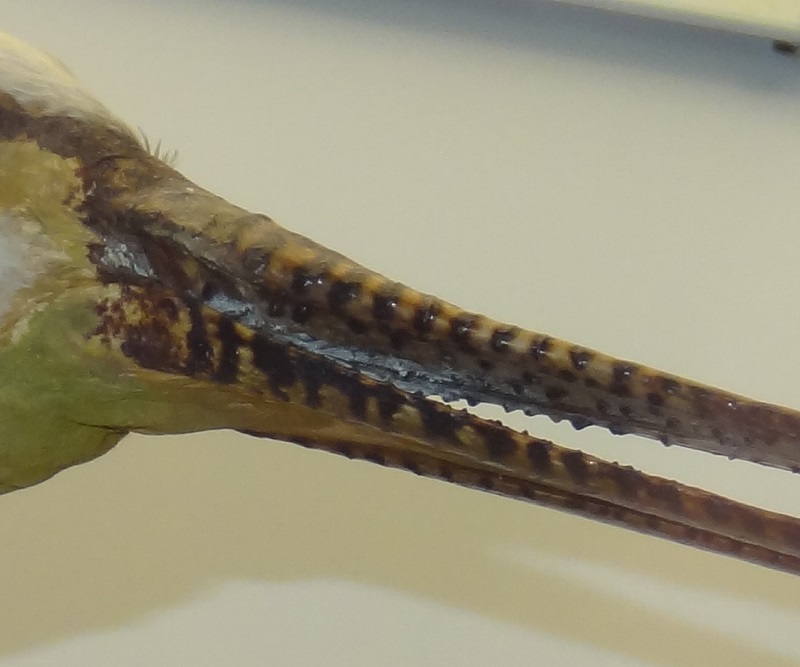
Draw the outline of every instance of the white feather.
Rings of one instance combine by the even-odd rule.
[[[65,116],[113,126],[133,136],[131,130],[90,94],[60,61],[7,34],[0,33],[0,91],[9,94],[25,111],[34,115]]]
[[[0,211],[0,281],[0,320],[10,309],[19,290],[32,286],[38,274],[46,265],[48,260],[33,241],[45,241],[39,225],[22,217],[17,213]],[[48,255],[53,252],[50,248]]]

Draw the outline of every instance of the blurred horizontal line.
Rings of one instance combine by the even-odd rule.
[[[800,43],[800,6],[797,0],[555,0],[565,3],[619,12],[652,18],[764,37],[773,40]]]

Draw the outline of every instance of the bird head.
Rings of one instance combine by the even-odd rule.
[[[568,420],[577,428],[594,425],[787,468],[800,468],[800,414],[752,401],[536,332],[497,322],[390,280],[273,222],[269,217],[239,208],[188,180],[92,97],[59,62],[11,37],[0,35],[0,492],[32,485],[67,467],[101,455],[129,432],[174,433],[223,428],[284,440],[538,502],[797,571],[800,561],[792,519],[762,512],[537,439],[447,404],[458,398]]]

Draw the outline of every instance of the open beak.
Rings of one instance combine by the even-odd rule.
[[[78,344],[95,362],[122,364],[178,405],[196,402],[197,409],[180,409],[157,419],[135,413],[94,426],[116,430],[161,433],[224,427],[292,442],[534,502],[781,569],[800,573],[800,520],[762,510],[561,447],[447,405],[459,399],[568,420],[578,429],[591,425],[785,469],[800,469],[800,413],[719,391],[542,334],[493,321],[391,281],[259,215],[245,211],[196,186],[147,150],[118,122],[101,123],[96,116],[39,112],[0,90],[0,142],[34,142],[39,149],[73,164],[80,190],[65,201],[86,238],[85,259],[102,290],[93,292],[91,325],[81,329]]]

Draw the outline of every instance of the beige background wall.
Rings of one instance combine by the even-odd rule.
[[[716,28],[752,35],[766,36],[771,39],[781,39],[796,42],[800,36],[800,5],[794,0],[573,0],[558,0],[583,6],[607,9],[646,17],[663,19],[693,25]]]
[[[800,406],[800,262],[800,61],[774,55],[763,41],[537,3],[437,0],[112,1],[2,0],[1,27],[60,56],[114,111],[179,153],[179,166],[200,183],[403,281],[487,314],[767,400]],[[43,486],[0,498],[0,665],[35,665],[610,665],[789,664],[800,661],[800,580],[515,502],[275,443],[222,433],[178,438],[129,438],[104,459],[65,473]],[[580,433],[512,415],[509,422],[554,439],[780,510],[800,513],[800,478],[588,430]]]

